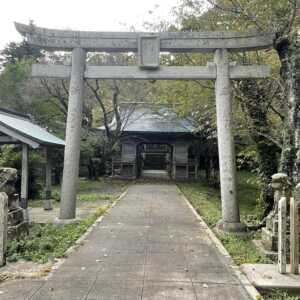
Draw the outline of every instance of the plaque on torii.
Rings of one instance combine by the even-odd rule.
[[[194,80],[198,79],[215,80],[217,122],[222,208],[222,219],[219,224],[219,228],[224,231],[233,232],[243,231],[244,227],[240,222],[239,207],[236,195],[236,175],[234,143],[232,129],[232,112],[231,79],[262,78],[268,77],[270,73],[270,67],[263,65],[237,65],[229,61],[229,52],[250,51],[269,48],[273,45],[273,34],[246,34],[230,32],[162,32],[158,33],[126,32],[96,32],[47,29],[25,24],[15,23],[17,30],[26,38],[27,42],[43,49],[53,51],[57,50],[72,51],[72,66],[33,64],[32,69],[32,76],[37,77],[70,78],[70,86],[66,136],[60,220],[65,221],[75,218],[76,210],[76,193],[79,163],[80,135],[82,113],[83,79],[90,79],[179,80]],[[138,52],[138,66],[86,66],[86,52]],[[215,52],[214,62],[209,63],[205,66],[163,66],[159,64],[160,51],[175,53],[204,52]]]

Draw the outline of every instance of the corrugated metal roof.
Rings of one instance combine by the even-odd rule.
[[[29,117],[23,116],[19,114],[15,114],[6,110],[0,110],[0,124],[6,128],[14,131],[21,135],[38,143],[44,145],[53,145],[64,146],[65,142],[61,139],[55,136],[39,126],[31,122]]]
[[[170,107],[164,106],[160,106],[148,104],[133,104],[135,103],[127,104],[120,104],[120,111],[122,122],[123,129],[122,127],[123,132],[144,132],[167,133],[190,133],[194,132],[196,128],[193,124],[193,120],[190,118],[183,118],[178,116]],[[113,130],[116,126],[115,119],[110,126]]]

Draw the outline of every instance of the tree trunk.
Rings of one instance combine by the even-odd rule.
[[[269,90],[268,85],[266,85],[264,81],[261,85],[255,80],[244,80],[239,83],[239,89],[242,93],[242,107],[249,119],[249,130],[251,138],[255,144],[257,153],[259,175],[261,182],[260,200],[264,205],[265,209],[263,214],[261,223],[255,227],[255,229],[263,227],[265,218],[273,208],[274,200],[272,189],[270,187],[271,176],[277,172],[278,166],[278,160],[277,155],[279,152],[278,146],[267,138],[272,135],[268,118],[268,108],[269,98],[268,100]]]
[[[284,39],[276,45],[275,49],[277,50],[281,63],[281,76],[285,86],[285,100],[284,104],[285,114],[285,119],[283,131],[283,147],[280,162],[280,171],[286,173],[287,173],[293,184],[299,182],[300,178],[300,119],[299,121],[300,113],[300,69],[300,49],[297,41],[291,41],[287,39]]]
[[[246,100],[243,103],[244,109],[246,110],[249,117],[250,125],[249,129],[251,137],[255,144],[257,151],[258,160],[259,166],[260,177],[264,182],[269,183],[273,174],[277,172],[277,159],[278,147],[266,137],[270,136],[272,135],[268,118],[268,108],[266,104],[269,101],[268,96],[268,91],[258,85],[256,81],[248,80],[244,80],[241,84],[243,94],[246,96]]]

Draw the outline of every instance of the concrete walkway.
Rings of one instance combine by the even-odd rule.
[[[249,299],[244,289],[226,262],[226,260],[214,245],[185,201],[180,195],[175,185],[158,185],[144,184],[130,187],[126,195],[94,229],[88,237],[87,242],[70,255],[68,259],[46,280],[26,280],[14,282],[8,282],[0,285],[0,299],[53,299],[57,300],[94,299],[102,300],[169,299],[177,299],[184,300],[197,299],[238,300]]]

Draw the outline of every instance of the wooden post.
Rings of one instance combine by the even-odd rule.
[[[300,192],[300,184],[296,184],[298,185],[295,187],[294,196],[290,202],[290,257],[291,273],[294,274],[299,274],[299,214]]]
[[[236,189],[236,171],[235,152],[233,130],[232,103],[231,86],[230,75],[229,58],[228,49],[217,49],[215,52],[215,62],[217,75],[215,85],[216,102],[217,124],[218,144],[218,148],[220,167],[220,180],[221,190],[222,212],[222,218],[218,225],[219,229],[226,232],[240,232],[246,230],[245,226],[242,225],[240,221],[239,205],[237,200]]]
[[[64,163],[62,187],[59,220],[68,220],[76,218],[76,197],[78,181],[80,150],[81,129],[83,100],[84,76],[86,53],[84,49],[80,48],[74,48],[72,54],[72,67],[69,94],[68,110],[66,132],[66,141],[64,157]]]
[[[176,162],[173,157],[172,170],[173,168],[173,179],[176,180]]]
[[[29,174],[28,169],[29,165],[28,146],[27,144],[22,144],[22,161],[21,180],[21,201],[20,205],[23,209],[24,215],[24,221],[29,222],[28,209],[28,192]]]
[[[198,159],[196,159],[195,162],[195,178],[197,181],[198,177]]]
[[[45,152],[45,157],[46,161],[45,170],[45,195],[44,206],[44,210],[51,210],[53,209],[52,205],[51,188],[52,174],[51,169],[52,171],[50,152],[49,150],[46,146],[44,150]]]
[[[4,266],[6,263],[6,256],[7,238],[7,231],[8,211],[8,198],[6,193],[2,192],[0,194],[0,266]]]
[[[278,269],[279,273],[283,274],[286,273],[286,226],[287,218],[286,214],[287,208],[287,203],[286,197],[281,197],[281,198],[278,204]]]

